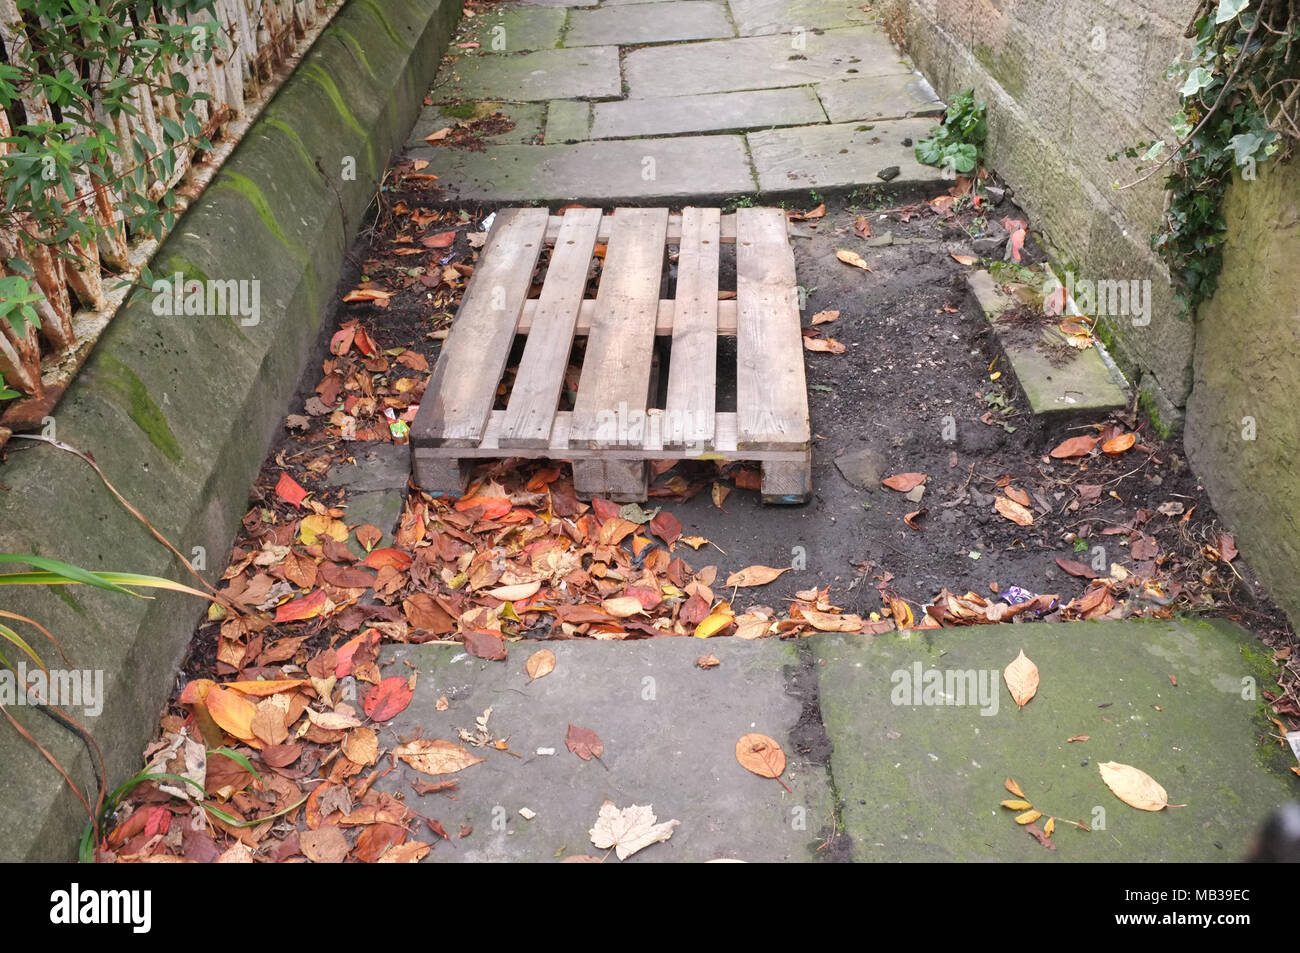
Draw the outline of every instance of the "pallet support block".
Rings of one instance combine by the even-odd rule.
[[[810,450],[805,452],[805,459],[800,462],[766,462],[761,465],[761,495],[763,503],[782,505],[796,505],[808,502],[812,494],[812,459]]]
[[[575,494],[582,500],[589,500],[595,497],[607,498],[616,502],[641,502],[647,499],[650,468],[649,463],[641,460],[599,459],[573,461],[574,485]]]

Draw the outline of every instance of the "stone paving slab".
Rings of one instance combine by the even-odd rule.
[[[589,10],[576,10],[569,14],[569,27],[564,39],[566,48],[612,44],[628,45],[722,38],[729,38],[735,35],[722,4],[703,0],[663,0],[663,2],[626,4]]]
[[[753,36],[783,33],[791,34],[798,30],[823,29],[865,25],[871,23],[872,17],[861,9],[862,3],[851,0],[727,0],[740,36]]]
[[[498,9],[494,12],[483,14],[469,21],[467,34],[461,42],[479,42],[481,52],[497,52],[510,53],[557,48],[567,15],[564,9],[557,7],[528,7],[512,6]]]
[[[614,47],[587,47],[579,49],[544,50],[513,55],[492,54],[463,56],[443,66],[431,92],[434,101],[463,98],[537,101],[556,99],[618,97],[622,91],[618,49]]]
[[[547,143],[554,144],[587,140],[591,121],[591,104],[585,101],[557,100],[550,103],[547,108],[546,131],[545,139]]]
[[[430,171],[439,174],[447,202],[495,202],[574,201],[592,204],[616,201],[671,201],[690,198],[715,198],[755,190],[742,138],[738,135],[681,137],[665,139],[588,142],[574,145],[498,146],[481,151],[413,147],[411,157],[430,159]]]
[[[1116,380],[1119,372],[1108,365],[1096,347],[1078,351],[1073,359],[1062,366],[1055,365],[1047,354],[1038,347],[1036,339],[1022,331],[1009,332],[999,324],[996,317],[1019,303],[1014,297],[1004,294],[987,271],[979,270],[967,276],[968,285],[979,305],[997,333],[999,341],[1020,387],[1036,416],[1093,417],[1128,405],[1128,393]],[[1049,327],[1046,334],[1057,334]]]
[[[1276,743],[1260,744],[1267,727],[1259,701],[1242,699],[1243,679],[1256,679],[1257,690],[1268,686],[1269,651],[1242,630],[1228,622],[1130,622],[1006,625],[922,631],[878,637],[836,636],[813,640],[822,716],[833,746],[832,772],[857,861],[1071,861],[1100,862],[1235,861],[1242,857],[1253,833],[1267,814],[1294,796],[1294,780]],[[976,706],[910,704],[901,685],[911,685],[916,665],[921,671],[988,672],[998,696],[997,713],[985,717]],[[1153,776],[1181,808],[1154,813],[1133,809],[1117,799],[1101,781],[1097,764],[1108,760],[1133,765]],[[1005,778],[1013,777],[1038,809],[1058,816],[1055,853],[1042,847],[1013,821],[1013,812],[999,807]],[[1022,710],[1016,710],[999,673],[1022,649],[1041,671],[1039,694]],[[1104,828],[1083,832],[1060,823],[1065,818],[1091,824],[1104,818]],[[1068,743],[1067,738],[1087,734],[1087,742]]]
[[[486,662],[466,655],[459,645],[396,646],[382,656],[385,674],[419,673],[413,702],[382,733],[385,743],[423,731],[423,737],[457,741],[457,727],[473,729],[477,717],[490,706],[489,729],[520,757],[490,748],[471,749],[486,760],[450,776],[458,782],[454,801],[440,794],[416,796],[410,782],[436,780],[403,765],[377,783],[381,789],[402,793],[414,810],[441,822],[453,840],[436,842],[431,862],[551,861],[564,856],[605,854],[590,844],[588,833],[606,799],[620,807],[651,804],[660,822],[681,821],[670,840],[646,848],[626,862],[696,862],[722,858],[772,862],[821,860],[817,848],[833,823],[833,802],[824,767],[799,755],[800,685],[811,688],[811,673],[800,680],[800,647],[792,643],[668,638],[626,642],[562,641],[512,644],[506,662]],[[794,793],[741,767],[734,756],[736,740],[750,732],[762,732],[779,742],[789,758],[784,778]],[[592,729],[604,743],[603,761],[583,761],[564,747],[568,724]],[[554,672],[530,683],[524,669],[526,658],[545,646],[557,659]],[[712,652],[722,664],[706,672],[695,665],[698,656]],[[445,694],[449,709],[437,712],[436,700]],[[521,807],[537,812],[531,821],[518,814]],[[463,840],[456,835],[466,823],[474,828]],[[421,829],[420,840],[437,840]]]
[[[401,513],[410,476],[410,449],[408,445],[375,443],[360,447],[354,452],[353,463],[333,465],[322,482],[331,489],[344,489],[347,524],[372,524],[384,533],[376,547],[393,546],[393,532]],[[364,557],[365,551],[351,535],[346,544],[359,557]]]
[[[888,76],[842,80],[822,83],[816,87],[818,96],[829,120],[833,123],[854,121],[904,118],[914,116],[941,116],[946,109],[928,83],[917,74],[900,74]]]
[[[828,80],[912,72],[892,46],[875,28],[855,28],[808,35],[803,49],[793,49],[790,37],[779,35],[720,40],[634,50],[624,56],[624,74],[631,98],[650,98],[802,85]]]
[[[887,183],[893,189],[944,186],[941,170],[917,163],[912,145],[902,144],[909,138],[913,142],[927,134],[933,123],[927,119],[905,119],[880,122],[868,126],[852,123],[798,127],[750,133],[747,137],[761,191],[767,192],[829,188],[844,188],[859,185],[885,185],[887,180],[879,176],[880,172],[896,166],[899,174]]]
[[[591,138],[602,139],[750,129],[824,122],[825,115],[811,87],[790,87],[784,88],[653,99],[635,99],[595,104]]]
[[[556,7],[585,7],[596,6],[601,0],[516,0],[520,5],[527,6]]]

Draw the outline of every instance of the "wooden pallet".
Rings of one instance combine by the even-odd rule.
[[[476,459],[510,457],[572,461],[577,494],[633,501],[645,500],[650,460],[691,458],[761,462],[763,500],[772,503],[804,503],[811,494],[810,431],[794,261],[784,212],[770,208],[744,208],[724,217],[718,209],[689,208],[674,216],[665,209],[622,208],[607,216],[598,209],[571,209],[562,216],[549,216],[545,209],[514,208],[498,212],[413,424],[411,435],[415,483],[430,494],[461,495]],[[736,335],[736,412],[717,412],[717,336]],[[657,335],[672,336],[665,407],[650,407]],[[559,410],[564,378],[575,336],[588,337],[573,410]],[[736,244],[736,299],[719,301],[719,265],[723,243]],[[517,334],[528,335],[505,409],[492,409]],[[679,247],[674,300],[661,300],[660,291],[669,244]],[[585,298],[590,266],[598,244],[606,246],[596,298]],[[553,249],[538,299],[528,298],[543,247]]]

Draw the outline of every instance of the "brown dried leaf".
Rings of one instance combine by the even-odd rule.
[[[725,583],[726,588],[737,587],[741,588],[765,585],[773,581],[785,572],[789,571],[789,567],[778,569],[762,565],[753,565],[729,575]]]
[[[550,649],[541,649],[533,654],[526,662],[526,671],[532,681],[544,676],[555,670],[556,658]]]
[[[1021,526],[1029,526],[1034,524],[1033,514],[1024,506],[1004,496],[1000,496],[995,499],[995,507],[999,514],[1005,518]]]
[[[589,729],[569,724],[565,740],[566,747],[583,760],[589,760],[593,757],[599,759],[603,753],[603,743],[597,734]]]
[[[440,739],[418,739],[401,745],[393,750],[393,757],[403,761],[419,772],[431,775],[442,775],[454,773],[484,760],[474,756],[464,748]]]

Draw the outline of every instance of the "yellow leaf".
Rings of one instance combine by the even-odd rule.
[[[872,270],[860,255],[852,251],[844,249],[836,249],[836,256],[841,262],[866,271],[871,272]]]
[[[979,260],[977,256],[967,255],[962,255],[955,253],[950,253],[952,258],[959,263],[968,266],[976,264]]]
[[[311,514],[303,519],[300,525],[300,541],[307,545],[311,545],[317,542],[321,536],[328,536],[339,542],[343,542],[347,540],[349,532],[345,524],[326,515],[318,514]]]
[[[823,310],[814,315],[811,322],[813,326],[838,320],[841,312],[838,310]]]
[[[896,626],[900,631],[911,627],[914,623],[914,615],[908,603],[903,600],[892,598],[889,601],[891,609],[891,614]]]
[[[733,623],[735,618],[728,604],[724,602],[720,604],[712,613],[697,625],[694,635],[698,638],[708,638],[720,632]]]
[[[1038,667],[1025,656],[1022,649],[1018,657],[1003,670],[1004,680],[1014,700],[1021,709],[1036,695],[1040,679]]]
[[[706,538],[698,536],[682,536],[679,541],[689,546],[694,550],[698,550],[710,542]]]
[[[999,805],[1010,810],[1021,811],[1032,809],[1032,805],[1028,800],[1012,799],[1009,799],[1001,801]]]
[[[556,657],[550,649],[543,649],[534,653],[526,662],[526,673],[534,680],[543,677],[554,670],[556,663]]]
[[[1004,785],[1008,791],[1020,798],[1025,798],[1026,796],[1016,781],[1010,778],[1006,778]]]
[[[1147,811],[1160,811],[1169,805],[1168,796],[1164,788],[1150,776],[1136,767],[1114,762],[1105,762],[1098,765],[1103,781],[1117,797],[1134,808]]]
[[[1053,834],[1056,826],[1054,817],[1050,817],[1044,826],[1044,834],[1049,837]]]
[[[831,338],[810,338],[804,337],[803,343],[806,350],[817,352],[822,352],[834,354],[841,354],[846,351],[846,347],[843,343]]]
[[[1042,816],[1041,812],[1034,810],[1030,810],[1018,815],[1015,819],[1017,824],[1024,825],[1030,824],[1035,822]]]

